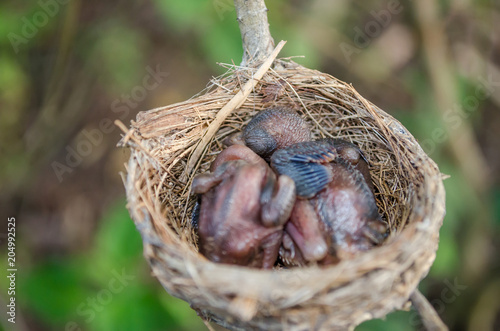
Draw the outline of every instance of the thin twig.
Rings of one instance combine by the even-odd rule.
[[[437,313],[432,306],[421,292],[417,288],[410,297],[411,302],[420,315],[423,323],[425,327],[428,331],[447,331],[448,329],[446,325],[442,321]]]

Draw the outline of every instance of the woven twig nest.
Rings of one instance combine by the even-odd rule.
[[[411,294],[428,271],[435,257],[438,241],[438,234],[445,212],[442,177],[435,163],[425,154],[412,135],[395,119],[359,95],[353,87],[329,75],[302,67],[292,62],[276,61],[277,65],[265,73],[239,108],[233,110],[217,129],[213,138],[202,140],[220,109],[235,97],[245,83],[252,79],[256,69],[230,66],[227,74],[213,80],[205,91],[190,100],[140,113],[121,143],[131,148],[131,156],[127,166],[126,188],[130,213],[142,235],[145,255],[155,275],[170,294],[186,301],[204,318],[231,329],[294,330],[330,330],[351,328],[366,320],[383,317],[391,311],[405,307]],[[285,107],[295,110],[312,126],[315,138],[334,137],[353,142],[363,150],[369,162],[380,214],[390,227],[388,238],[382,245],[332,266],[263,270],[213,263],[198,253],[196,233],[191,225],[191,215],[196,199],[190,193],[191,181],[196,174],[208,171],[209,165],[223,148],[221,141],[231,134],[240,131],[256,113],[270,107]],[[200,143],[198,150],[203,152],[198,159],[194,151]]]

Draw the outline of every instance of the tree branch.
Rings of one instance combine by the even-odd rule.
[[[274,41],[270,33],[267,15],[268,10],[265,4],[264,0],[234,0],[235,6],[243,43],[243,51],[244,51],[241,65],[246,66],[250,63],[256,61],[262,61],[269,57],[274,48]]]
[[[427,331],[448,331],[447,327],[442,321],[437,313],[433,307],[421,293],[417,288],[410,297],[411,302],[420,315],[423,323]]]

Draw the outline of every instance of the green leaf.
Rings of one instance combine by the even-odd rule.
[[[102,311],[97,313],[95,319],[89,323],[89,328],[96,331],[103,330],[179,330],[180,326],[174,318],[172,313],[163,309],[159,301],[158,296],[151,288],[147,288],[141,283],[135,282],[126,287],[121,293],[114,294],[109,303],[102,307]]]
[[[109,277],[104,275],[105,272],[115,269],[120,270],[124,268],[132,270],[136,268],[138,264],[146,265],[142,255],[142,242],[141,237],[129,215],[128,211],[125,206],[127,202],[120,200],[111,206],[108,212],[104,215],[102,220],[99,224],[99,228],[95,238],[95,242],[93,248],[88,257],[88,262],[93,267],[88,271],[94,279],[100,279],[104,284],[108,282]]]
[[[19,273],[17,297],[20,303],[49,325],[62,325],[77,316],[76,308],[80,303],[86,299],[89,293],[85,287],[81,286],[84,281],[81,272],[81,265],[65,260],[49,260],[38,266],[29,272]]]
[[[357,331],[395,331],[406,330],[408,331],[415,330],[414,326],[419,323],[418,316],[419,315],[414,312],[397,311],[392,313],[388,314],[384,320],[380,319],[376,319],[364,322],[354,329]]]
[[[433,277],[439,278],[443,278],[451,276],[455,274],[460,264],[459,250],[457,245],[456,240],[452,231],[447,231],[448,226],[443,226],[440,231],[440,237],[439,246],[438,250],[436,254],[436,258],[431,268],[430,273]]]

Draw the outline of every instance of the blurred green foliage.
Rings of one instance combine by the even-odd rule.
[[[30,266],[23,267],[19,273],[17,301],[21,303],[26,313],[33,314],[52,330],[62,330],[73,322],[85,330],[189,330],[202,329],[203,324],[194,311],[190,310],[188,304],[169,296],[165,291],[161,290],[156,282],[149,274],[147,264],[142,255],[142,242],[140,236],[128,214],[124,201],[120,200],[111,207],[101,221],[90,252],[58,258],[50,258]]]
[[[130,90],[142,77],[144,69],[136,65],[144,62],[144,54],[142,50],[146,45],[140,32],[137,31],[128,25],[123,20],[117,19],[111,19],[90,30],[88,38],[92,40],[85,49],[82,49],[81,55],[91,67],[92,72],[99,72],[99,83],[108,88],[110,95],[118,95],[123,91]],[[112,48],[113,52],[108,51]]]
[[[0,179],[8,208],[25,226],[17,241],[19,271],[17,299],[27,324],[37,330],[63,330],[71,321],[85,330],[203,330],[207,329],[186,302],[170,297],[153,277],[143,256],[141,238],[126,210],[122,185],[116,173],[121,169],[115,164],[127,159],[126,153],[116,150],[117,131],[104,137],[103,150],[88,157],[59,183],[50,167],[51,160],[64,161],[66,144],[71,147],[82,128],[95,127],[102,118],[118,118],[109,106],[142,82],[147,67],[159,65],[171,75],[163,85],[129,110],[131,119],[139,111],[186,99],[203,88],[210,78],[225,71],[216,63],[239,63],[243,51],[232,0],[217,0],[87,1],[76,0],[60,6],[56,14],[15,52],[8,38],[0,38]],[[417,44],[402,66],[392,65],[385,46],[377,44],[383,34],[347,62],[338,46],[341,41],[352,43],[354,29],[373,19],[369,12],[386,8],[385,0],[367,4],[360,1],[307,1],[267,0],[271,32],[276,41],[288,40],[281,56],[305,56],[294,60],[303,65],[330,73],[355,85],[362,93],[402,122],[417,139],[424,142],[433,131],[444,126],[421,54]],[[426,150],[449,178],[444,182],[447,194],[447,214],[440,232],[440,243],[435,262],[420,288],[428,297],[439,300],[446,281],[467,282],[468,288],[459,299],[449,303],[441,314],[453,329],[465,330],[474,305],[491,280],[498,278],[499,264],[493,261],[500,227],[500,192],[497,175],[492,175],[493,191],[479,195],[450,152],[449,140],[445,139]],[[453,13],[481,32],[480,41],[492,31],[481,14],[491,10],[489,1],[471,2],[439,1],[448,18],[449,30],[454,31]],[[0,35],[20,34],[26,21],[42,9],[38,0],[25,3],[7,1],[0,3]],[[356,330],[417,330],[414,311],[391,313],[386,319],[369,321],[359,326]],[[477,135],[500,128],[487,127],[486,114],[498,112],[498,108],[488,99],[479,101],[477,110],[464,120],[474,128]],[[408,31],[399,41],[409,39],[418,44],[418,32],[410,4],[404,3],[404,12],[390,24]],[[89,199],[93,217],[90,225],[77,223],[84,219],[82,210],[66,215],[72,198],[80,193]],[[477,83],[474,78],[457,72],[454,76],[460,101],[474,93]],[[122,289],[112,292],[109,284],[122,273],[130,277]],[[487,209],[486,204],[492,205],[491,215],[477,216]],[[59,236],[80,239],[75,243],[60,240]],[[5,277],[0,279],[3,294],[7,285]],[[481,268],[474,264],[475,260],[487,261]],[[470,275],[476,268],[481,276]],[[460,11],[462,5],[471,9]]]

